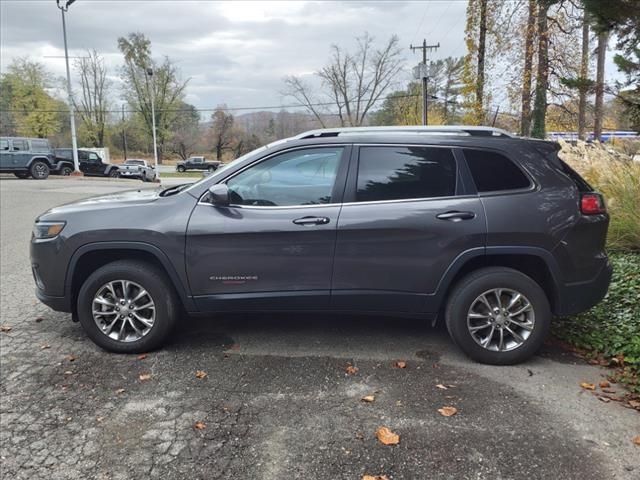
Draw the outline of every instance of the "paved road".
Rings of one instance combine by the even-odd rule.
[[[581,381],[598,382],[606,372],[565,354],[548,350],[524,365],[498,368],[473,364],[458,353],[442,329],[433,329],[419,321],[388,318],[305,315],[255,315],[183,320],[168,347],[145,358],[104,353],[88,341],[69,315],[53,312],[35,300],[29,265],[28,244],[33,218],[49,206],[96,194],[132,187],[121,182],[62,180],[35,181],[0,178],[1,244],[1,324],[13,327],[0,335],[0,450],[3,478],[10,479],[231,479],[360,479],[363,474],[386,475],[391,479],[640,479],[640,451],[630,440],[640,433],[640,415],[613,403],[604,404],[578,386]],[[373,434],[382,424],[400,435],[399,446],[383,446]],[[436,411],[446,405],[458,408],[456,416],[445,418]],[[362,403],[361,396],[375,394],[374,403]],[[348,364],[359,368],[353,376],[344,372]],[[406,369],[393,368],[396,360],[407,361]],[[197,369],[208,372],[204,379],[195,378]],[[150,380],[140,381],[140,374],[151,374]],[[203,422],[205,429],[194,429],[195,422]],[[453,385],[445,391],[436,384]]]

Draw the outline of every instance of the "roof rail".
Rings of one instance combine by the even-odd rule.
[[[393,134],[401,133],[405,134],[449,135],[470,136],[486,136],[508,138],[513,138],[514,135],[502,129],[492,127],[480,126],[460,126],[448,125],[446,126],[383,126],[361,127],[330,128],[307,131],[295,136],[294,139],[303,139],[319,137],[334,137],[344,135],[355,135],[378,134],[384,133]]]

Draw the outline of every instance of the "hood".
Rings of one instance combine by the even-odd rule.
[[[76,212],[95,210],[98,211],[106,209],[118,208],[151,203],[158,199],[161,188],[155,189],[133,190],[89,198],[73,202],[52,208],[41,215],[37,220],[44,220],[43,216],[53,220],[65,220],[65,215]]]

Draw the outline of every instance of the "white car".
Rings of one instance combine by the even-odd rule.
[[[138,159],[127,159],[119,168],[120,178],[138,178],[145,182],[151,182],[155,180],[157,176],[154,166],[149,164],[146,160]]]

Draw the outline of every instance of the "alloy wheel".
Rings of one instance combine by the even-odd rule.
[[[532,333],[535,325],[535,313],[531,302],[521,293],[512,289],[496,288],[484,292],[473,301],[467,315],[467,328],[475,342],[487,350],[502,352],[513,350],[523,345]]]

